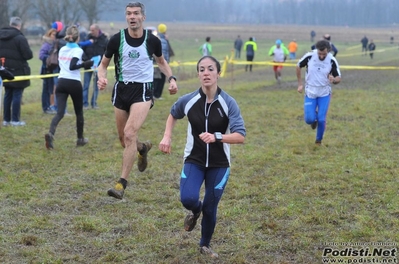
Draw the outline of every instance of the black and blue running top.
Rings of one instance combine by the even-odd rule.
[[[207,99],[201,88],[193,92],[180,97],[173,105],[170,112],[175,119],[183,119],[186,115],[188,119],[187,138],[184,154],[184,162],[188,162],[207,167],[230,167],[230,144],[219,142],[208,144],[204,143],[199,137],[200,133],[207,132],[212,133],[219,132],[226,134],[238,132],[245,137],[246,131],[239,107],[234,98],[229,95],[218,87],[216,96],[211,103],[207,103]]]

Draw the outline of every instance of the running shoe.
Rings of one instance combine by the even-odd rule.
[[[194,214],[191,210],[190,212],[185,218],[184,223],[184,227],[185,231],[189,232],[193,230],[195,228],[197,221],[201,214],[202,208],[202,204],[201,202],[201,207],[200,211],[196,214]]]
[[[24,126],[27,124],[23,121],[12,121],[10,122],[11,126]]]
[[[315,121],[311,124],[311,127],[313,130],[317,128],[318,123],[317,120]]]
[[[122,183],[118,183],[120,182],[116,183],[115,187],[108,190],[107,194],[112,197],[116,198],[117,199],[122,199],[124,194],[124,189]]]
[[[212,258],[218,258],[218,254],[211,249],[211,248],[206,246],[202,246],[201,248],[200,246],[200,253],[206,255],[207,255]]]
[[[52,134],[51,133],[47,133],[46,135],[45,133],[45,144],[46,148],[50,150],[51,149],[53,149],[53,139],[54,139]]]
[[[88,143],[88,139],[86,138],[79,138],[76,143],[77,146],[83,146],[87,144]]]
[[[11,125],[10,122],[4,121],[2,122],[2,126],[6,127]]]
[[[147,168],[148,161],[147,163],[147,155],[151,148],[152,148],[152,144],[148,141],[143,143],[143,149],[139,151],[138,152],[138,161],[137,163],[138,169],[141,173],[142,172]]]

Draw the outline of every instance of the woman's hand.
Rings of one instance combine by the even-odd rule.
[[[165,137],[164,137],[159,144],[159,150],[163,152],[163,153],[170,154],[171,152],[171,138]]]
[[[204,132],[200,134],[199,137],[203,142],[207,143],[207,144],[216,142],[216,141],[215,137],[213,133]]]

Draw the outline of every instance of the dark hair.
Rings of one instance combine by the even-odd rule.
[[[249,37],[249,41],[253,41],[253,37]]]
[[[218,74],[219,73],[221,72],[221,65],[219,61],[215,58],[212,56],[203,56],[202,59],[201,57],[197,63],[197,74],[199,71],[199,65],[201,61],[207,58],[211,59],[214,63],[215,62]]]
[[[325,39],[329,41],[331,40],[331,36],[328,34],[326,34],[322,37]]]
[[[127,4],[125,9],[129,7],[140,7],[141,9],[141,14],[145,16],[145,8],[144,4],[143,4],[140,2],[131,2]]]
[[[321,51],[325,49],[327,49],[328,52],[331,51],[331,46],[329,41],[325,40],[319,40],[316,44],[316,46],[315,44],[316,49]]]
[[[211,38],[212,37],[206,37],[206,42],[209,42]]]

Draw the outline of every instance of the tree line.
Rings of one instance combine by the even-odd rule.
[[[154,21],[163,21],[223,23],[264,24],[289,24],[306,25],[375,27],[382,26],[391,26],[397,24],[399,20],[399,1],[395,0],[271,0],[203,0],[199,1],[187,0],[140,0],[146,5],[147,20]],[[90,24],[99,21],[124,21],[124,9],[129,0],[64,0],[60,1],[50,0],[0,0],[0,26],[7,26],[10,16],[20,16],[24,21],[37,20],[49,27],[53,21],[59,20],[67,24],[84,21]]]
[[[161,0],[157,1],[148,1],[148,11],[156,21],[199,21],[225,23],[279,24],[315,25],[334,26],[381,26],[392,25],[399,22],[399,1],[395,0],[281,0],[204,0],[200,1],[184,0]]]
[[[105,11],[113,11],[113,0],[64,0],[60,1],[52,0],[0,0],[0,26],[3,27],[9,24],[10,17],[15,16],[21,17],[22,21],[27,21],[36,20],[40,21],[42,25],[46,25],[49,29],[53,21],[61,21],[68,25],[81,21],[86,21],[90,24],[99,21],[101,13]]]

